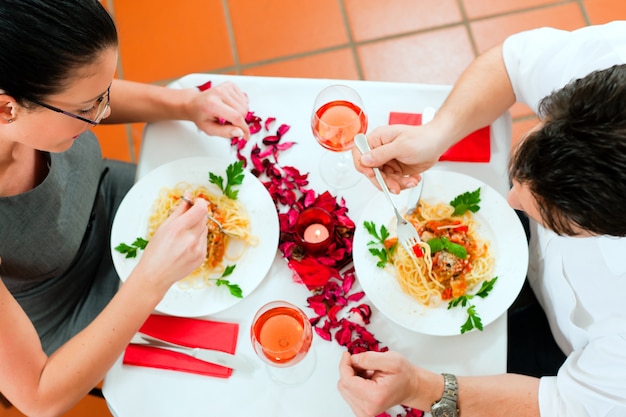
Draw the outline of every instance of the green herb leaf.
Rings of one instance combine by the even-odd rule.
[[[148,242],[148,241],[140,237],[139,237],[130,245],[123,243],[121,243],[113,249],[119,252],[126,255],[125,258],[136,258],[138,249],[144,250]]]
[[[434,238],[427,241],[427,243],[431,249],[431,253],[435,253],[440,251],[445,250],[461,259],[467,259],[467,251],[465,247],[461,245],[452,242],[444,236],[439,238]]]
[[[460,296],[451,300],[448,304],[448,309],[451,309],[452,307],[456,307],[460,304],[463,307],[465,307],[473,297],[473,295],[467,294],[466,295]]]
[[[231,294],[232,295],[237,298],[243,298],[243,294],[241,288],[236,284],[231,284],[228,280],[222,279],[221,278],[216,280],[216,286],[220,286],[224,285],[227,286]]]
[[[489,293],[493,288],[494,285],[498,278],[499,277],[494,277],[493,279],[486,281],[482,283],[481,287],[476,294],[476,296],[483,298],[487,297]]]
[[[228,265],[225,269],[221,276],[222,278],[231,275],[234,270],[236,266],[236,264],[232,264],[234,265]]]
[[[494,277],[493,279],[483,282],[479,290],[474,295],[468,294],[458,297],[449,301],[448,305],[448,309],[459,306],[463,307],[468,306],[467,309],[468,317],[465,323],[461,327],[461,334],[462,334],[475,328],[481,331],[483,330],[482,320],[476,311],[476,307],[474,304],[470,304],[470,300],[476,296],[484,299],[490,293],[498,277]]]
[[[467,251],[465,247],[459,244],[453,243],[448,239],[442,236],[443,245],[444,249],[450,253],[461,259],[467,259]]]
[[[368,242],[368,246],[379,245],[383,247],[379,248],[370,248],[368,249],[371,254],[379,259],[376,267],[383,268],[389,263],[396,245],[394,245],[388,249],[385,246],[385,241],[389,238],[390,234],[387,228],[383,225],[381,225],[379,233],[374,222],[368,221],[364,221],[364,226],[368,233],[376,239]]]
[[[475,328],[481,331],[483,330],[482,322],[475,310],[475,306],[471,305],[467,310],[468,314],[468,318],[465,323],[461,327],[461,334],[462,334]]]
[[[134,240],[133,245],[140,249],[144,250],[148,243],[148,240],[144,239],[140,237],[137,237],[135,241]]]
[[[377,267],[382,268],[386,267],[385,266],[388,262],[388,256],[387,251],[383,249],[373,248],[368,248],[369,252],[374,256],[380,259],[377,263]],[[372,243],[376,243],[374,242],[369,242]]]
[[[481,207],[477,204],[481,202],[480,195],[480,188],[472,192],[466,192],[454,198],[449,204],[454,207],[453,215],[460,215],[464,214],[468,210],[474,213],[478,211]]]
[[[375,237],[378,243],[383,244],[387,238],[389,238],[390,234],[385,226],[381,224],[380,231],[380,235],[378,232],[374,223],[370,221],[364,221],[364,226],[368,233],[374,237]]]
[[[233,200],[237,199],[239,190],[235,190],[234,187],[242,184],[244,178],[243,161],[238,161],[229,165],[226,170],[227,179],[224,185],[224,178],[209,171],[209,182],[217,185],[224,194],[224,195]]]
[[[241,288],[236,284],[232,283],[228,280],[224,278],[232,274],[237,264],[227,265],[220,278],[215,280],[217,286],[226,286],[229,290],[230,294],[237,298],[243,298],[243,293]]]
[[[427,241],[427,243],[431,249],[431,253],[435,253],[440,251],[444,249],[444,244],[441,238],[433,238]]]

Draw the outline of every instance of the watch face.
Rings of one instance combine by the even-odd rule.
[[[456,417],[456,413],[452,410],[446,409],[442,409],[441,412],[438,417]]]
[[[448,404],[444,403],[436,403],[431,409],[431,414],[435,417],[458,417],[456,408]]]

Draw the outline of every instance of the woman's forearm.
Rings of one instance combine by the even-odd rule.
[[[15,376],[21,383],[14,392],[5,392],[15,406],[27,415],[52,416],[60,415],[75,404],[91,390],[105,375],[126,347],[129,341],[153,310],[163,295],[158,291],[152,291],[141,286],[142,279],[133,280],[131,275],[112,300],[96,319],[82,331],[63,345],[48,358],[41,351],[29,353],[25,351],[22,357],[14,358],[16,362],[24,361],[23,372]],[[132,274],[141,274],[137,271]]]
[[[115,79],[112,84],[110,94],[111,106],[111,115],[103,120],[103,124],[146,122],[151,122],[163,120],[186,120],[189,116],[186,105],[191,101],[191,97],[200,93],[192,89],[171,89],[160,86]]]

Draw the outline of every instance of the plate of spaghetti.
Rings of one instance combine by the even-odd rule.
[[[518,216],[499,193],[479,180],[463,174],[440,170],[431,170],[424,173],[424,187],[419,204],[411,208],[411,190],[406,190],[393,198],[406,219],[415,226],[422,241],[413,247],[413,253],[409,254],[398,244],[395,234],[395,219],[390,205],[382,193],[378,194],[365,209],[355,231],[353,251],[354,264],[358,280],[374,305],[390,319],[408,329],[430,335],[457,335],[473,329],[480,330],[503,314],[517,297],[526,276],[528,261],[528,247],[525,233]]]
[[[279,230],[278,217],[274,203],[263,184],[251,173],[222,159],[207,157],[197,157],[177,160],[163,165],[148,173],[133,186],[121,202],[113,223],[111,234],[111,247],[113,262],[121,280],[125,281],[139,260],[142,253],[141,242],[147,242],[173,209],[183,201],[182,196],[192,199],[199,197],[208,200],[209,214],[223,226],[222,232],[214,222],[208,219],[207,255],[203,263],[187,277],[171,287],[156,308],[160,313],[186,317],[197,317],[216,313],[236,304],[252,292],[262,281],[272,264],[278,246]],[[235,187],[224,186],[220,181],[226,179],[226,184],[230,184],[231,176],[235,177]]]

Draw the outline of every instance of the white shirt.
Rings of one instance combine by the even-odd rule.
[[[529,281],[546,313],[556,341],[568,357],[556,376],[541,378],[539,389],[539,404],[541,417],[574,416],[626,416],[626,306],[626,239],[604,236],[585,238],[561,237],[531,221],[530,262],[528,274]],[[626,62],[626,20],[599,26],[592,26],[569,32],[546,28],[521,33],[508,38],[503,45],[503,57],[517,100],[528,105],[536,111],[540,100],[574,79],[580,78],[595,70]]]

